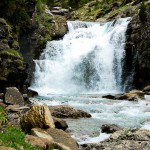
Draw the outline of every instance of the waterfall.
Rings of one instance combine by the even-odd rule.
[[[68,32],[62,40],[55,41],[51,41],[47,42],[47,45],[40,57],[39,60],[34,60],[35,64],[35,68],[34,79],[30,88],[35,90],[39,92],[39,94],[47,94],[82,93],[89,93],[93,92],[97,93],[112,92],[120,92],[124,88],[122,82],[122,70],[123,62],[125,51],[124,52],[125,38],[125,34],[130,18],[122,18],[117,20],[109,22],[103,24],[99,23],[86,22],[76,21],[68,21]]]

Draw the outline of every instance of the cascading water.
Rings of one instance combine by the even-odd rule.
[[[123,89],[122,80],[122,68],[124,55],[125,35],[126,29],[129,22],[131,18],[123,18],[125,19],[120,19],[110,22],[104,24],[96,23],[90,23],[75,21],[68,21],[68,28],[69,30],[62,40],[56,41],[52,41],[48,42],[46,47],[41,55],[39,60],[35,60],[35,64],[36,66],[34,76],[34,80],[32,84],[31,88],[39,92],[39,94],[51,94],[74,93],[86,93],[93,92],[102,93],[107,92],[120,91]]]

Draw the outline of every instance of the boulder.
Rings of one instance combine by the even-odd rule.
[[[49,106],[49,108],[51,112],[52,116],[53,116],[57,118],[71,118],[75,119],[80,118],[89,118],[92,116],[86,112],[82,110],[78,110],[73,108],[69,106],[61,105],[58,106]]]
[[[55,149],[53,148],[66,150],[72,150],[70,148],[66,146],[61,143],[59,143],[55,141],[54,140],[50,134],[47,134],[49,133],[45,130],[38,128],[34,128],[31,130],[31,134],[40,138],[45,139],[48,141],[49,141],[49,146],[48,144],[49,149]]]
[[[150,85],[145,87],[144,86],[143,92],[148,95],[150,95]]]
[[[31,134],[34,136],[41,138],[44,138],[50,141],[51,143],[53,140],[53,139],[45,130],[38,128],[32,128],[31,130]]]
[[[46,150],[46,149],[50,143],[50,141],[45,138],[41,138],[31,135],[26,135],[25,140],[26,143],[30,144],[35,147],[41,148],[42,150]]]
[[[24,104],[24,100],[22,95],[16,87],[8,87],[10,88],[6,88],[6,90],[4,102],[8,104],[17,105],[23,106]]]
[[[30,97],[38,96],[38,92],[34,91],[35,90],[28,89],[27,92],[27,96]]]
[[[144,93],[142,91],[138,90],[133,90],[128,93],[126,93],[123,95],[127,97],[127,100],[131,101],[140,99],[144,99]]]
[[[110,138],[100,143],[96,144],[88,144],[88,146],[84,149],[87,150],[100,150],[98,149],[107,150],[132,150],[130,149],[137,150],[146,150],[150,149],[150,132],[149,130],[139,129],[122,129],[122,130],[114,132],[110,137]]]
[[[113,133],[122,129],[122,128],[114,124],[104,124],[103,126],[102,124],[101,131],[103,133]]]
[[[78,146],[76,142],[73,138],[71,138],[69,134],[68,134],[62,130],[53,128],[50,128],[46,130],[48,134],[52,137],[55,143],[58,143],[67,147],[71,150],[78,150]]]
[[[53,120],[51,116],[51,114],[47,105],[33,105],[29,111],[28,111],[21,117],[20,122],[21,127],[24,131],[29,132],[30,132],[31,129],[37,127],[44,129],[50,128],[54,128],[55,126]]]
[[[55,126],[55,128],[65,130],[69,127],[68,126],[65,120],[64,120],[57,118],[53,118]]]
[[[102,98],[110,99],[114,99],[116,97],[113,95],[109,95],[111,94],[102,96]]]
[[[133,90],[127,93],[121,94],[116,94],[114,97],[114,99],[119,100],[127,100],[132,101],[140,99],[144,99],[144,92],[143,92],[139,90]]]

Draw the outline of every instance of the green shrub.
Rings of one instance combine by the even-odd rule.
[[[147,19],[146,6],[144,3],[145,2],[142,2],[140,7],[139,16],[140,19],[144,24]]]

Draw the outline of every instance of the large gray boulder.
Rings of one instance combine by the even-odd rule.
[[[16,87],[10,87],[6,88],[6,90],[4,102],[10,104],[14,105],[18,105],[23,106],[24,104],[24,100],[22,95]]]

